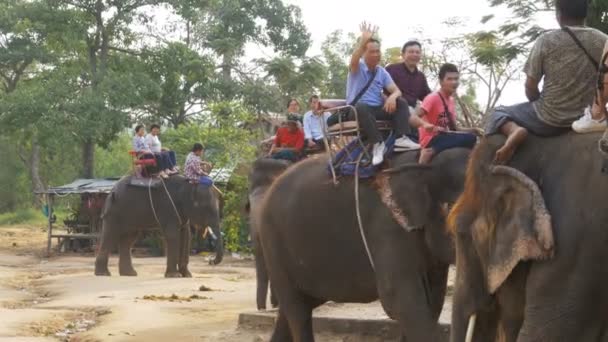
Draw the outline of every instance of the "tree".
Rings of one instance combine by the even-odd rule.
[[[148,85],[142,73],[134,74],[129,72],[138,60],[132,56],[137,56],[139,52],[128,49],[136,39],[129,26],[136,20],[147,21],[147,16],[140,11],[143,7],[157,5],[161,0],[117,0],[109,2],[101,0],[45,0],[53,14],[61,14],[69,16],[65,30],[71,34],[61,40],[66,56],[63,60],[67,71],[75,71],[70,76],[79,87],[74,96],[65,104],[64,108],[74,120],[72,126],[76,138],[82,143],[82,177],[93,178],[95,144],[108,144],[128,122],[128,110],[139,105],[141,94],[147,92]]]
[[[166,122],[175,128],[190,121],[203,112],[210,101],[217,97],[213,93],[213,77],[214,65],[211,59],[196,52],[183,43],[179,42],[172,42],[165,46],[161,46],[146,52],[146,64],[148,73],[159,89],[159,93],[144,105],[145,111],[150,114],[152,120]]]
[[[5,97],[10,96],[21,82],[30,78],[37,72],[36,63],[47,63],[53,59],[53,55],[46,43],[47,36],[57,33],[57,22],[60,18],[49,16],[44,6],[38,2],[28,2],[16,0],[0,3],[0,74],[2,89]],[[35,192],[43,190],[44,185],[40,175],[40,151],[39,138],[36,130],[29,129],[21,130],[27,126],[15,126],[9,124],[8,112],[4,111],[4,115],[0,115],[1,133],[10,135],[19,142],[17,152],[19,158],[24,164],[29,174],[31,182],[31,190]],[[22,132],[22,134],[15,134],[15,132]]]
[[[323,96],[327,98],[343,98],[346,94],[346,84],[348,72],[348,66],[347,61],[352,53],[357,39],[353,33],[345,34],[340,29],[329,34],[324,41],[322,45],[322,53],[323,59],[327,67],[327,74],[322,91]]]
[[[273,48],[274,52],[282,55],[296,57],[303,57],[310,44],[310,35],[302,22],[300,9],[296,6],[286,5],[280,0],[210,0],[189,8],[190,17],[186,19],[194,28],[194,35],[199,47],[212,50],[221,59],[218,67],[221,71],[221,93],[224,99],[233,99],[238,93],[234,87],[233,76],[233,70],[239,68],[239,60],[243,53],[247,44],[252,43],[265,47]]]
[[[554,4],[554,0],[489,0],[492,7],[506,7],[512,11],[512,16],[499,25],[498,31],[522,52],[526,51],[528,46],[544,31],[542,27],[538,26],[533,17],[540,12],[553,12],[555,9]],[[608,34],[608,3],[604,0],[590,0],[589,12],[587,20],[587,24]],[[482,22],[486,23],[493,19],[495,15],[487,15],[482,18]]]

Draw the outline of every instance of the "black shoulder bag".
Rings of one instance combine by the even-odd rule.
[[[445,115],[447,116],[448,120],[449,129],[452,131],[456,131],[457,130],[456,123],[455,123],[451,114],[452,114],[449,110],[448,106],[445,100],[441,94],[441,93],[438,92],[437,95],[438,94],[443,104],[444,108]]]
[[[331,126],[340,122],[340,121],[344,122],[349,120],[350,112],[350,108],[344,108],[334,113],[328,118],[327,122],[328,126]],[[372,72],[372,74],[370,78],[363,88],[359,92],[355,97],[352,102],[347,104],[354,107],[361,98],[367,91],[376,77],[377,71],[377,66]]]

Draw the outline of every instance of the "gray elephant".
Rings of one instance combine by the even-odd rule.
[[[253,244],[254,258],[255,256],[257,290],[256,294],[257,310],[266,310],[267,297],[269,286],[268,274],[260,241],[259,234],[259,216],[263,201],[268,190],[274,180],[287,169],[290,164],[285,161],[266,158],[255,160],[249,175],[249,193],[247,205],[247,210],[249,214],[250,229],[250,233]],[[271,291],[271,303],[274,308],[278,303],[274,295],[274,291]]]
[[[361,180],[358,192],[361,221],[370,256],[366,251],[356,214],[355,182],[353,178],[342,178],[337,186],[329,178],[326,157],[309,159],[292,166],[274,182],[263,205],[259,233],[264,255],[273,287],[276,291],[279,303],[278,317],[271,341],[314,341],[312,326],[312,310],[327,301],[367,303],[379,298],[388,316],[399,321],[404,339],[411,342],[440,340],[440,330],[437,321],[443,305],[447,282],[448,267],[454,258],[453,243],[445,228],[446,204],[454,202],[462,190],[467,159],[470,151],[465,149],[454,149],[443,152],[436,157],[431,165],[422,166],[417,164],[417,153],[411,152],[397,157],[394,162],[395,168],[381,173],[373,180]]]
[[[143,186],[133,186],[131,182],[132,176],[123,177],[115,186],[106,200],[103,215],[103,226],[101,240],[95,264],[95,274],[99,276],[109,276],[108,259],[110,252],[118,246],[119,256],[119,274],[125,276],[136,276],[137,274],[132,265],[131,256],[131,248],[140,231],[160,227],[165,240],[167,258],[166,277],[192,277],[188,268],[191,232],[188,224],[203,227],[210,226],[218,240],[215,259],[211,262],[216,264],[222,261],[223,247],[220,231],[220,195],[212,188],[190,183],[185,177],[175,175],[158,184],[152,189]]]
[[[608,175],[602,173],[602,157],[597,148],[600,134],[579,135],[572,133],[560,137],[542,138],[531,136],[521,145],[508,166],[491,166],[496,151],[504,142],[504,136],[492,136],[479,145],[472,154],[464,192],[450,213],[450,225],[455,232],[457,251],[457,276],[454,296],[451,341],[579,341],[608,341],[608,228],[608,202],[605,197],[608,187]]]

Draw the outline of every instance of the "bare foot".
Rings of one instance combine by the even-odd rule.
[[[507,164],[512,158],[517,148],[520,144],[524,142],[527,137],[528,133],[526,129],[522,127],[515,125],[511,123],[513,127],[508,134],[507,139],[502,147],[496,151],[494,163],[499,164]]]
[[[424,148],[426,149],[422,149],[420,153],[419,164],[429,164],[431,161],[434,155],[434,152],[432,148]]]
[[[494,162],[496,164],[501,164],[503,165],[509,162],[513,156],[515,151],[515,147],[509,146],[505,144],[505,145],[498,150],[497,150],[495,155]]]

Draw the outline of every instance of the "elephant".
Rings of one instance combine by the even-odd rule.
[[[253,251],[255,259],[257,291],[256,294],[257,310],[266,310],[267,297],[269,286],[268,274],[260,242],[259,233],[259,213],[267,191],[275,179],[286,170],[290,163],[282,160],[278,160],[267,158],[262,158],[255,161],[249,175],[249,193],[247,205],[247,210],[249,214],[250,229],[250,233],[253,245]],[[279,304],[271,288],[271,304],[274,308]]]
[[[467,173],[464,191],[449,214],[449,225],[455,237],[457,268],[453,307],[451,337],[451,342],[470,341],[608,341],[608,292],[605,285],[608,280],[608,203],[605,198],[608,187],[608,175],[602,173],[602,156],[598,151],[599,134],[578,135],[572,132],[561,136],[549,138],[530,136],[518,149],[508,166],[492,165],[495,152],[504,142],[506,138],[497,135],[488,137],[473,151]]]
[[[188,267],[191,235],[189,224],[201,227],[211,227],[218,240],[215,258],[210,263],[217,264],[221,262],[223,255],[223,247],[220,229],[220,207],[221,195],[213,188],[190,183],[188,179],[180,175],[174,175],[152,188],[131,185],[132,176],[126,176],[117,182],[106,200],[103,213],[102,235],[95,263],[95,276],[111,276],[107,266],[110,252],[118,246],[119,256],[119,275],[124,276],[137,276],[131,261],[131,248],[141,230],[160,228],[165,240],[167,263],[165,277],[192,277]]]
[[[458,148],[444,151],[436,156],[430,165],[417,165],[418,152],[412,151],[399,155],[392,160],[395,166],[380,172],[372,179],[360,179],[358,185],[353,177],[342,177],[336,185],[329,174],[327,156],[304,160],[292,166],[274,181],[267,193],[261,209],[259,231],[262,248],[272,286],[276,292],[279,304],[278,316],[271,341],[314,341],[312,326],[312,310],[328,301],[367,303],[379,298],[386,313],[399,322],[402,336],[411,342],[440,340],[441,332],[437,321],[442,308],[446,291],[449,264],[454,262],[454,246],[445,226],[447,211],[445,204],[454,202],[462,190],[467,160],[470,150]],[[361,230],[357,218],[357,201],[360,209]]]

